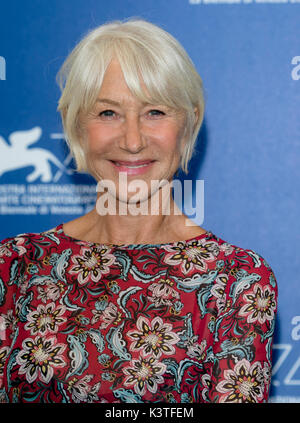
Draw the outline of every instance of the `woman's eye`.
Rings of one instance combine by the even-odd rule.
[[[152,115],[150,116],[157,116],[166,114],[162,111],[157,109],[153,109],[148,112]]]
[[[99,113],[100,118],[101,117],[112,117],[115,112],[111,110],[106,110]]]

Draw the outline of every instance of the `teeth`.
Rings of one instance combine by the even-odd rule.
[[[138,168],[147,166],[149,163],[144,164],[140,165],[133,165],[135,166],[127,165],[122,165],[116,162],[116,165],[119,166],[124,166],[128,168]]]
[[[145,164],[141,165],[131,166],[127,166],[125,167],[132,168],[138,168],[147,166],[149,164]]]

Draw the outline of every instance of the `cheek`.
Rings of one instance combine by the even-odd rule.
[[[104,150],[108,140],[109,140],[109,133],[110,132],[105,129],[100,129],[98,125],[94,124],[95,125],[89,125],[86,129],[86,142],[88,149],[89,152],[100,152]]]
[[[182,143],[183,139],[183,131],[178,129],[179,128],[170,128],[162,134],[161,139],[161,147],[169,154],[180,154],[180,147]]]

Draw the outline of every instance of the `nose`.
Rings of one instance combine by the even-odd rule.
[[[135,114],[126,117],[124,124],[124,131],[121,138],[120,143],[120,148],[124,149],[132,153],[137,153],[142,150],[145,146],[145,140],[142,134],[141,129],[141,124],[138,116]]]

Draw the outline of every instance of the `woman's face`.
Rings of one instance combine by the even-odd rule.
[[[144,198],[150,198],[151,180],[172,180],[174,174],[179,167],[180,155],[180,147],[184,141],[185,123],[184,114],[172,110],[165,106],[156,104],[142,104],[130,91],[126,83],[119,63],[114,60],[110,64],[105,74],[102,86],[94,109],[84,120],[86,139],[85,149],[89,171],[97,180],[103,179],[112,181],[116,188],[116,196],[121,202],[125,192],[119,186],[119,173],[125,171],[128,183],[135,179],[143,180],[147,184],[148,192],[143,192]],[[126,192],[128,200],[134,193]]]

